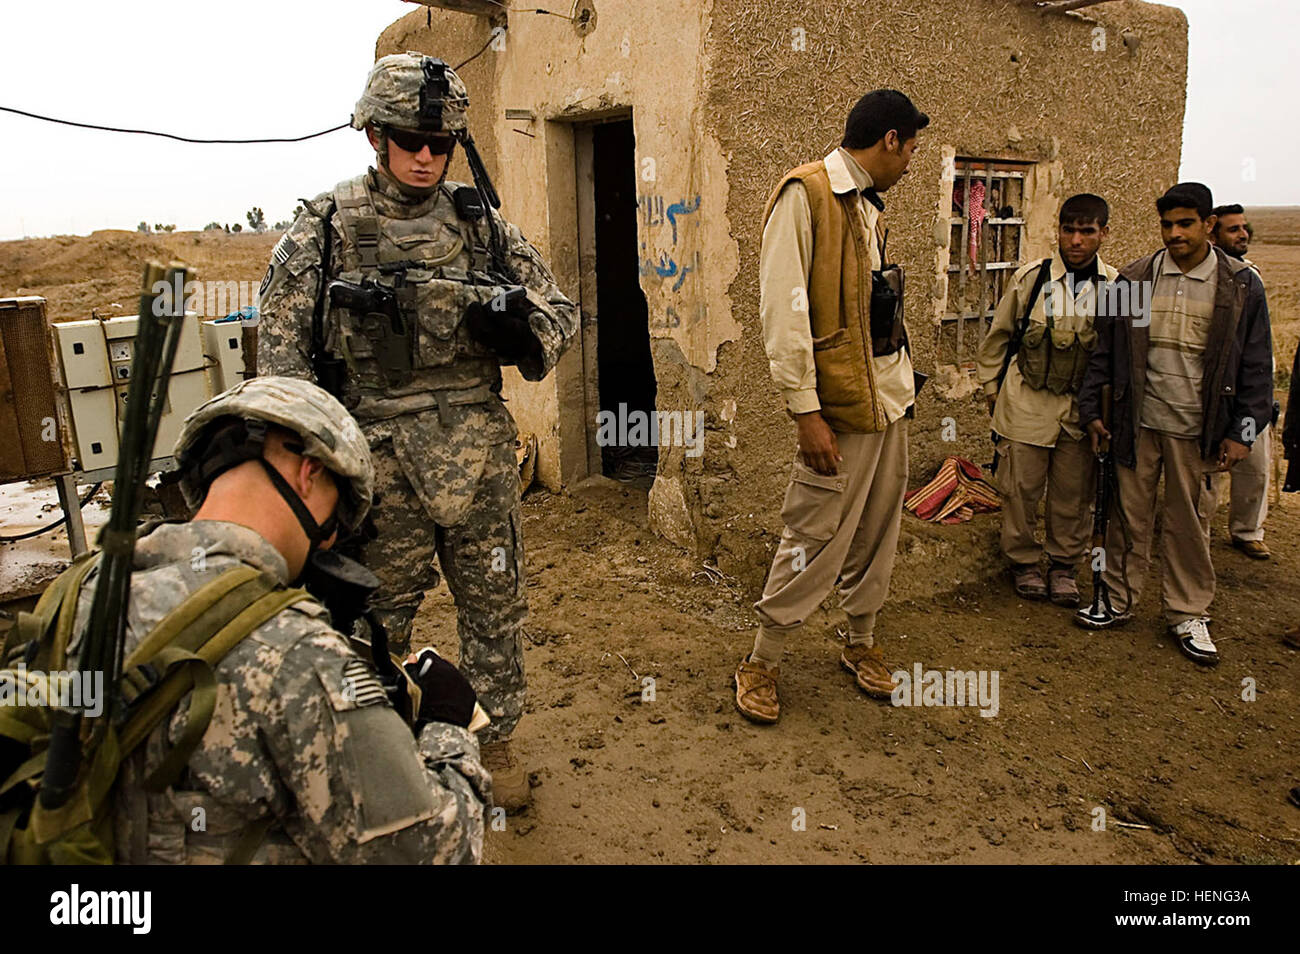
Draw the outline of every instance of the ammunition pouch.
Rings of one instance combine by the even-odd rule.
[[[1032,323],[1025,332],[1019,349],[1016,355],[1017,365],[1026,386],[1036,390],[1045,390],[1058,395],[1078,393],[1097,337],[1092,327],[1076,331],[1055,327],[1054,316],[1048,307],[1045,324]]]
[[[466,335],[457,334],[469,304],[489,301],[496,289],[491,284],[473,284],[465,279],[440,277],[440,269],[410,269],[398,276],[395,287],[366,283],[377,297],[388,301],[384,307],[359,306],[337,301],[331,350],[340,355],[361,389],[401,388],[411,383],[414,374],[427,369],[447,367],[459,360],[478,357],[491,358],[491,352]]]
[[[889,265],[872,272],[872,286],[870,304],[870,327],[872,356],[884,356],[897,352],[902,345],[905,337],[903,311],[904,273],[901,266]]]

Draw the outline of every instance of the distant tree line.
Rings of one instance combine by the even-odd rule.
[[[288,229],[294,220],[303,210],[303,206],[300,204],[295,207],[291,218],[277,222],[272,226],[268,226],[263,210],[259,207],[254,207],[247,211],[245,216],[249,227],[253,232],[260,234],[270,229],[281,231]],[[240,233],[245,229],[241,223],[225,224],[214,220],[204,226],[203,231],[223,231],[228,234]],[[173,232],[176,228],[175,224],[156,224],[151,226],[144,220],[137,225],[137,232],[148,234]]]

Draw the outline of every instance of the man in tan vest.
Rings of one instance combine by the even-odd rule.
[[[878,220],[884,205],[879,196],[905,176],[920,131],[930,120],[897,90],[876,90],[863,96],[850,112],[841,146],[823,159],[797,167],[785,175],[768,201],[760,257],[761,318],[772,375],[797,426],[798,448],[782,510],[784,528],[762,597],[755,605],[760,624],[754,647],[735,672],[737,708],[753,722],[774,723],[779,715],[777,678],[785,637],[799,627],[837,582],[850,633],[840,661],[867,695],[888,699],[895,684],[874,637],[876,616],[885,599],[894,560],[908,469],[907,422],[915,396],[913,369],[902,319],[901,270],[884,262],[884,232]]]

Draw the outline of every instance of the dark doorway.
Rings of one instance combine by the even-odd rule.
[[[598,123],[592,130],[592,162],[594,186],[594,223],[597,314],[597,371],[599,386],[599,410],[617,421],[653,418],[656,406],[656,383],[651,356],[647,302],[639,283],[635,143],[632,119]],[[657,468],[657,446],[629,446],[632,442],[601,442],[601,468],[604,475],[626,482],[650,482]]]

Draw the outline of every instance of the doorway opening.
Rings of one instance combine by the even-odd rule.
[[[629,113],[585,124],[578,141],[579,218],[584,321],[595,319],[594,376],[597,386],[586,401],[590,470],[626,483],[650,485],[656,472],[658,455],[646,423],[655,417],[657,387],[651,355],[648,306],[639,282],[641,263],[637,234],[638,207],[634,127]],[[589,201],[583,202],[584,186],[589,187]]]

